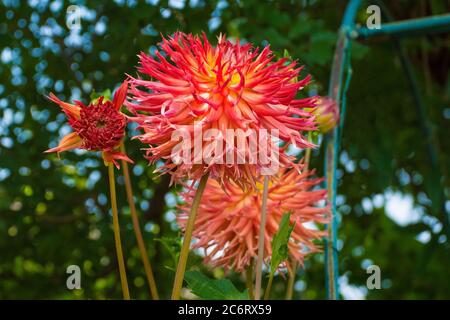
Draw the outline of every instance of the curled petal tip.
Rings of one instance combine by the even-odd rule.
[[[119,166],[118,160],[121,160],[129,163],[134,164],[134,161],[131,159],[125,154],[121,152],[117,151],[104,151],[103,153],[102,151],[102,156],[105,162],[109,163],[113,163],[119,170],[120,168],[120,164]]]
[[[57,104],[62,108],[64,113],[65,113],[70,117],[74,117],[72,118],[79,119],[80,117],[80,107],[63,101],[58,98],[55,94],[51,93],[47,97],[49,100]]]
[[[113,102],[113,104],[117,111],[118,110],[119,110],[124,103],[127,94],[129,81],[127,80],[125,80],[119,88],[114,95]]]
[[[44,151],[44,153],[47,153],[58,152],[58,154],[61,152],[74,149],[81,147],[83,142],[81,138],[77,133],[73,132],[63,137],[58,146]]]

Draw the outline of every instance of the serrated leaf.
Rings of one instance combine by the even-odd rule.
[[[233,284],[230,280],[226,279],[211,279],[204,275],[198,271],[188,271],[185,275],[185,279],[189,287],[195,295],[203,299],[212,300],[242,300],[249,299],[248,295],[247,290],[240,292]]]
[[[172,270],[176,269],[176,266],[178,261],[179,253],[181,250],[181,238],[177,237],[176,238],[163,236],[162,238],[155,238],[154,240],[161,243],[168,252],[170,255],[173,261],[173,268],[169,266],[166,266],[167,269]]]
[[[292,232],[295,226],[295,223],[291,225],[290,222],[290,213],[285,213],[282,217],[277,233],[274,236],[272,242],[272,255],[270,265],[270,272],[273,274],[280,264],[288,258],[288,243]]]

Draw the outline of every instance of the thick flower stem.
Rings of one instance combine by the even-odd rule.
[[[274,276],[272,272],[271,272],[269,276],[268,284],[267,285],[264,295],[264,300],[269,300],[270,296],[270,293],[271,289]]]
[[[306,169],[308,169],[310,160],[311,158],[311,150],[312,152],[311,148],[307,148],[305,154],[305,159],[304,164],[305,162]],[[311,143],[312,137],[311,132],[309,132],[308,137],[309,137],[308,139]]]
[[[269,182],[269,176],[264,176],[264,181],[262,201],[261,217],[260,224],[260,229],[258,241],[258,253],[256,265],[256,269],[255,292],[255,300],[260,300],[261,294],[262,270],[263,263],[264,257],[264,245],[266,224],[267,212],[267,202]]]
[[[297,267],[297,263],[294,261],[292,261],[292,265],[291,267],[292,269],[289,275],[288,283],[286,293],[286,300],[292,300],[293,294],[294,285],[296,276]]]
[[[247,269],[246,270],[246,283],[247,289],[249,296],[250,300],[254,300],[254,296],[253,277],[253,267],[254,269],[253,257]]]
[[[293,260],[291,265],[292,269],[289,275],[289,278],[286,293],[286,300],[290,300],[292,299],[295,280],[297,272],[297,265],[296,261]],[[311,148],[307,148],[305,154],[305,158],[304,162],[306,171],[308,169],[311,158],[311,154],[312,150]],[[308,131],[308,141],[312,143],[312,131]]]
[[[134,232],[135,234],[138,247],[144,267],[145,272],[150,290],[150,294],[153,300],[159,300],[159,297],[151,265],[148,256],[141,230],[137,213],[133,197],[133,192],[130,177],[128,163],[122,159],[122,165],[125,183],[126,192],[132,220]],[[120,147],[122,153],[126,154],[123,142]]]
[[[108,170],[110,189],[111,205],[112,209],[113,221],[113,226],[115,242],[116,251],[118,262],[121,284],[123,296],[124,300],[130,300],[130,295],[127,281],[125,265],[124,261],[122,248],[120,236],[120,232],[118,212],[117,206],[115,182],[114,167],[113,163],[108,163]]]
[[[204,190],[208,179],[209,174],[205,174],[201,179],[197,188],[192,205],[186,227],[184,237],[183,243],[176,271],[172,294],[172,300],[179,300],[181,292],[189,251],[196,218],[201,199]]]

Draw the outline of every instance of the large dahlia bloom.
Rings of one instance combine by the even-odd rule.
[[[209,179],[203,195],[195,224],[193,236],[196,240],[194,247],[204,249],[205,253],[205,262],[215,267],[221,266],[228,270],[232,269],[239,272],[246,268],[250,263],[251,259],[257,257],[258,238],[260,226],[262,187],[259,187],[256,193],[249,190],[243,190],[232,181],[221,186],[216,180]],[[304,223],[315,223],[322,224],[328,222],[328,207],[318,207],[318,202],[326,198],[326,190],[311,190],[323,180],[310,177],[315,173],[302,168],[302,174],[293,169],[287,170],[283,169],[276,175],[271,177],[268,193],[264,258],[267,263],[272,253],[271,243],[284,213],[291,212],[291,222],[296,222],[288,247],[290,257],[301,264],[307,254],[319,251],[318,247],[314,244],[314,240],[321,238],[327,233]],[[182,194],[186,203],[180,206],[179,225],[184,229],[195,190],[190,190]],[[257,184],[262,185],[262,181]]]
[[[261,137],[261,129],[287,143],[291,143],[300,148],[313,147],[302,135],[302,131],[315,130],[314,116],[305,109],[315,106],[315,98],[296,99],[296,94],[310,82],[310,75],[298,81],[299,72],[303,68],[285,58],[276,60],[268,46],[261,51],[250,44],[232,43],[220,35],[216,46],[211,45],[204,34],[202,37],[177,32],[171,37],[162,41],[160,48],[162,52],[156,51],[153,57],[140,53],[139,77],[131,79],[130,98],[133,102],[126,105],[137,114],[134,119],[143,131],[138,137],[144,144],[148,144],[147,156],[151,163],[163,159],[164,165],[157,170],[164,172],[170,172],[175,180],[182,178],[189,178],[195,180],[208,172],[222,183],[226,180],[239,181],[244,184],[257,176],[265,165],[256,155],[266,151],[255,151],[248,147],[249,140],[246,148],[223,144],[228,129],[247,131],[251,130]],[[195,150],[195,143],[181,145],[190,160],[177,164],[171,156],[174,147],[180,143],[178,139],[173,139],[174,132],[184,130],[193,142],[196,124],[204,134],[209,129],[215,130],[214,137],[201,137],[201,150]],[[279,143],[268,143],[267,157],[276,154],[276,166],[287,167],[293,165],[293,159],[285,155]],[[217,143],[224,145],[223,153],[216,152]],[[230,155],[234,161],[225,160],[225,155]],[[204,160],[205,156],[210,157],[208,161]],[[194,161],[200,157],[200,161]]]
[[[45,151],[46,153],[57,152],[57,153],[78,148],[84,149],[90,151],[101,151],[104,162],[112,162],[117,168],[119,165],[118,160],[123,160],[132,163],[132,160],[118,150],[118,148],[125,134],[125,129],[127,122],[127,117],[119,111],[125,100],[129,83],[125,81],[116,92],[112,101],[105,101],[104,97],[99,97],[96,101],[86,105],[79,101],[75,101],[75,105],[60,100],[51,92],[48,98],[52,101],[59,105],[67,116],[69,124],[75,131],[63,137],[58,146]]]

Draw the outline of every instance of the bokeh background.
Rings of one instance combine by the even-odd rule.
[[[25,1],[1,0],[0,9],[0,299],[91,299],[122,298],[116,264],[108,196],[106,168],[97,154],[76,151],[63,153],[61,158],[41,153],[70,131],[59,108],[44,98],[51,90],[64,100],[79,99],[87,103],[92,91],[114,90],[126,74],[136,74],[137,54],[141,51],[152,54],[161,38],[178,30],[195,33],[205,32],[212,42],[219,33],[261,46],[269,44],[279,56],[286,50],[312,73],[319,94],[326,94],[335,42],[346,1],[317,0],[313,1],[212,0],[88,1]],[[444,218],[450,211],[448,170],[450,166],[450,130],[449,33],[404,39],[404,47],[413,65],[427,109],[426,113],[433,136],[427,143],[421,130],[421,117],[415,108],[399,59],[389,38],[378,38],[354,44],[352,50],[353,77],[348,92],[348,107],[338,170],[339,182],[338,210],[341,222],[339,233],[339,256],[341,296],[348,299],[441,299],[450,298],[450,266],[449,229]],[[178,249],[180,237],[175,221],[177,198],[174,188],[168,188],[168,177],[156,178],[143,158],[138,141],[130,140],[127,144],[128,153],[137,163],[132,169],[133,186],[146,241],[161,295],[168,299],[173,279],[174,254]],[[119,177],[122,236],[132,297],[139,299],[150,298],[124,194],[123,179]],[[325,299],[323,254],[318,254],[307,261],[296,282],[294,299]],[[388,7],[397,20],[449,12],[449,2],[440,0],[388,1]],[[70,291],[66,287],[66,267],[73,264],[82,268],[81,290]],[[381,268],[382,290],[366,289],[366,268],[373,263]],[[72,4],[78,5],[81,11],[81,30],[68,30],[66,9]],[[286,281],[277,276],[272,292],[274,298],[284,298]],[[432,169],[427,149],[428,142],[438,150],[438,168]],[[312,166],[323,174],[322,149],[313,152]],[[229,274],[237,288],[245,288],[241,275]],[[212,277],[224,277],[223,270],[203,270]],[[358,17],[358,22],[365,24],[366,15],[364,6]],[[199,266],[200,256],[193,254],[189,264]],[[131,126],[128,135],[136,134]]]

